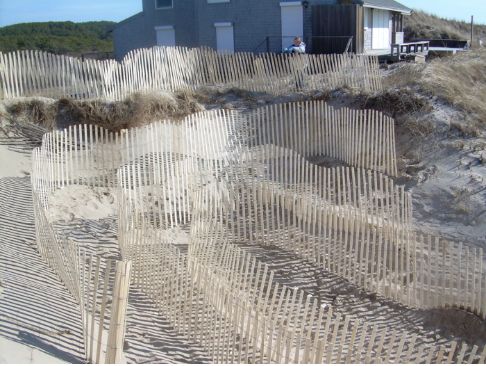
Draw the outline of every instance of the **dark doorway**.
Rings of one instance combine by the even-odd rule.
[[[358,5],[313,5],[312,10],[312,53],[317,54],[324,54],[341,53],[345,52],[350,37],[353,36],[351,47],[349,47],[348,52],[360,53],[364,53],[364,17],[363,8]]]

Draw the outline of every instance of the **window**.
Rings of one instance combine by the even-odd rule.
[[[157,42],[157,46],[160,46],[173,47],[176,45],[175,40],[175,31],[173,26],[169,25],[170,26],[157,26],[155,27]]]
[[[222,22],[220,23],[213,23],[216,29],[216,33],[217,49],[218,51],[234,53],[234,41],[233,26],[231,22]]]
[[[293,44],[294,37],[299,36],[303,36],[304,23],[303,20],[303,7],[300,1],[295,2],[280,2],[281,12],[281,22],[282,48],[287,47]]]
[[[172,8],[173,6],[173,0],[155,0],[156,9]]]

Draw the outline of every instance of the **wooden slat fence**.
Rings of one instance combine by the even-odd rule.
[[[305,157],[314,156],[325,156],[341,160],[351,166],[367,168],[393,176],[397,176],[394,120],[380,112],[369,110],[360,111],[347,108],[336,109],[321,101],[315,101],[272,105],[257,109],[246,117],[249,128],[248,145],[253,146],[271,144],[289,149],[296,152]]]
[[[135,92],[145,92],[157,90],[176,91],[182,89],[194,90],[199,87],[207,85],[216,85],[229,88],[236,87],[251,91],[265,92],[278,95],[302,90],[328,90],[345,86],[357,89],[376,91],[381,89],[381,78],[377,58],[363,55],[312,55],[266,54],[256,56],[251,53],[222,54],[206,47],[192,49],[180,47],[155,47],[148,49],[140,49],[130,52],[121,63],[111,60],[100,61],[88,59],[83,62],[78,59],[62,55],[55,55],[39,51],[18,51],[4,54],[0,52],[0,82],[5,100],[20,97],[40,96],[52,98],[73,98],[77,99],[102,98],[113,100],[120,100]]]
[[[275,274],[243,250],[229,243],[226,239],[225,225],[217,203],[211,199],[221,200],[211,192],[201,192],[196,204],[200,204],[201,214],[195,214],[193,220],[192,244],[189,257],[191,262],[198,263],[191,268],[200,267],[198,271],[193,270],[192,275],[195,282],[203,282],[206,276],[210,278],[204,290],[210,300],[228,318],[233,319],[236,334],[233,339],[246,340],[248,345],[235,345],[232,357],[222,362],[265,363],[417,363],[423,362],[450,363],[453,359],[460,363],[467,353],[469,362],[475,359],[484,361],[486,347],[479,356],[477,346],[470,347],[463,345],[461,351],[456,350],[456,342],[438,347],[426,343],[416,335],[400,334],[393,330],[361,322],[348,316],[342,317],[338,309],[320,307],[316,299],[298,289],[289,289],[273,280]],[[224,306],[230,302],[237,310],[233,313],[229,312]],[[214,340],[210,339],[207,348],[214,350]],[[207,332],[211,330],[211,320],[207,320]],[[218,293],[224,288],[223,297]]]
[[[482,248],[473,248],[444,241],[437,238],[418,238],[399,220],[392,217],[399,209],[400,198],[404,192],[400,190],[393,192],[390,184],[382,191],[377,190],[371,200],[372,206],[382,211],[383,216],[376,215],[372,208],[367,212],[351,201],[340,205],[341,199],[328,192],[329,196],[320,196],[314,192],[296,192],[276,183],[272,184],[249,176],[247,181],[217,186],[218,195],[227,202],[220,205],[219,215],[226,224],[224,232],[229,241],[280,247],[335,273],[361,287],[413,307],[428,309],[440,307],[452,307],[463,308],[485,319],[486,308],[485,287],[486,275],[484,268],[485,258]],[[348,170],[335,169],[329,176],[352,177]],[[329,177],[322,180],[332,186],[332,181]],[[368,174],[368,183],[372,183],[374,178]],[[359,195],[359,191],[349,192],[351,196]],[[219,235],[213,232],[209,237]]]
[[[37,247],[42,257],[54,270],[80,306],[86,358],[88,362],[99,363],[126,363],[123,354],[123,344],[125,328],[125,316],[128,297],[131,263],[102,258],[94,255],[69,239],[61,231],[57,230],[47,217],[48,198],[54,191],[74,182],[80,183],[81,177],[75,176],[78,165],[72,164],[73,160],[66,159],[63,153],[72,158],[73,149],[69,149],[74,145],[68,143],[65,131],[53,134],[45,134],[43,147],[34,149],[32,155],[32,180]],[[91,183],[98,184],[104,176],[100,168],[100,178],[91,174]],[[81,160],[85,160],[86,156],[81,156]]]
[[[187,124],[174,127],[168,122],[120,135],[108,134],[91,126],[81,126],[46,136],[44,145],[53,152],[40,155],[35,161],[49,157],[52,161],[33,175],[33,186],[41,198],[44,187],[50,187],[44,195],[66,184],[114,185],[116,167],[130,165],[131,172],[126,177],[141,177],[143,184],[137,183],[138,192],[133,192],[131,213],[142,212],[146,221],[168,222],[171,227],[189,222],[191,213],[191,192],[210,182],[214,173],[200,173],[210,171],[223,172],[223,167],[232,160],[260,175],[261,189],[273,191],[281,211],[278,216],[290,215],[292,221],[311,226],[331,214],[327,220],[338,222],[349,216],[354,224],[342,223],[349,226],[347,238],[359,241],[359,235],[367,235],[379,242],[397,237],[394,242],[404,241],[402,232],[409,230],[411,223],[408,198],[402,188],[395,192],[392,181],[385,177],[354,169],[321,169],[315,172],[313,167],[302,158],[285,149],[277,153],[277,147],[268,145],[265,152],[254,161],[245,161],[244,150],[230,138],[222,138],[229,135],[236,139],[247,134],[238,122],[230,123],[233,117],[220,112],[192,116]],[[471,261],[457,258],[450,259],[451,254],[445,254],[445,263],[453,263],[474,286],[468,285],[469,297],[458,297],[475,301],[471,306],[481,313],[484,306],[484,295],[474,296],[470,293],[474,289],[484,290],[481,260],[473,265]],[[135,206],[142,204],[136,198],[158,190],[159,196],[176,204],[171,211],[161,207]],[[392,289],[369,278],[370,285],[363,283],[365,276],[356,277],[358,272],[352,271],[343,261],[342,266],[355,275],[351,280],[374,291],[381,286],[384,294],[391,297]],[[412,306],[418,306],[431,297],[437,290],[412,297]],[[378,232],[368,234],[356,222],[360,219],[367,228],[371,222]],[[412,259],[406,274],[410,272],[414,262],[417,269],[425,268],[425,261]],[[314,254],[313,260],[331,269],[324,257]],[[406,251],[423,257],[422,249],[414,250],[409,249],[420,245],[411,243]],[[444,277],[457,286],[462,280],[449,280],[453,273],[444,268]],[[428,281],[421,285],[414,281],[417,291],[429,289]],[[284,191],[274,184],[275,180],[289,183]],[[458,296],[459,290],[446,284],[447,291]],[[431,273],[442,273],[440,268],[431,267]],[[227,160],[212,160],[224,153]],[[86,155],[81,154],[85,146],[91,146]],[[210,146],[205,142],[215,140],[219,144]],[[428,272],[424,269],[424,273],[416,278],[427,278]],[[293,205],[297,208],[288,212],[284,208]],[[153,168],[158,169],[158,174],[148,173]],[[56,182],[48,176],[57,176],[61,178]],[[433,282],[429,286],[438,286],[441,281]],[[382,270],[376,270],[374,275],[379,277]],[[338,267],[337,260],[333,258],[334,268]],[[239,159],[229,153],[236,151]],[[188,125],[197,125],[196,129],[190,129]],[[220,175],[228,174],[232,171],[228,169]],[[468,256],[473,255],[473,250],[468,250]],[[242,175],[237,169],[233,174]],[[353,230],[358,239],[351,235]],[[282,242],[283,247],[291,246]],[[477,256],[482,255],[478,248]],[[406,276],[403,281],[409,283]],[[365,221],[361,216],[368,217]]]
[[[409,336],[371,327],[354,320],[318,307],[316,300],[297,290],[279,288],[272,272],[233,243],[277,245],[319,265],[362,287],[414,307],[427,308],[450,306],[462,307],[485,317],[485,275],[482,250],[446,243],[438,239],[416,237],[411,231],[411,207],[409,195],[382,172],[353,167],[323,168],[310,163],[297,152],[321,154],[316,143],[311,151],[304,147],[309,135],[294,128],[296,137],[275,137],[272,129],[309,116],[288,105],[289,115],[270,108],[247,119],[234,112],[214,111],[196,114],[177,124],[165,121],[118,134],[107,134],[94,127],[80,126],[46,135],[42,148],[34,151],[32,180],[35,196],[39,246],[72,292],[84,288],[69,272],[76,258],[68,244],[46,221],[44,210],[53,191],[69,184],[81,184],[90,186],[119,185],[119,241],[122,258],[133,262],[132,282],[153,299],[179,332],[203,344],[216,362],[378,362],[463,360],[484,361],[485,351],[479,354],[478,347],[456,349],[454,344],[434,349]],[[188,226],[192,244],[171,243],[170,229]],[[93,271],[99,263],[88,256],[77,267]],[[272,113],[282,115],[283,125],[276,124]],[[99,349],[93,346],[89,356],[93,360]],[[313,108],[313,104],[296,104],[301,109]],[[378,136],[386,127],[372,128]],[[109,339],[120,339],[120,335],[111,335]],[[329,140],[338,146],[341,140]],[[97,307],[87,306],[88,313]],[[271,127],[266,127],[267,115]]]
[[[371,325],[341,314],[338,309],[319,305],[319,301],[301,290],[280,285],[274,278],[275,273],[242,249],[230,244],[228,240],[231,236],[226,227],[218,189],[203,189],[196,193],[195,202],[196,209],[191,224],[191,243],[187,255],[177,248],[178,244],[171,244],[168,235],[162,230],[138,228],[136,247],[131,248],[129,255],[135,266],[133,281],[154,300],[158,308],[166,314],[178,332],[203,345],[215,363],[406,363],[433,362],[442,363],[462,360],[466,354],[470,362],[485,360],[486,348],[479,355],[477,346],[471,347],[463,346],[459,352],[456,342],[438,347],[417,336]]]

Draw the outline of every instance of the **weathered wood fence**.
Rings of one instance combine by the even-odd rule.
[[[464,345],[456,351],[457,343],[453,342],[447,347],[443,345],[438,347],[428,345],[418,336],[380,327],[345,316],[328,306],[319,307],[316,299],[300,290],[281,287],[273,280],[276,274],[228,241],[228,225],[216,201],[221,201],[214,190],[204,190],[196,200],[200,205],[202,214],[193,216],[192,244],[189,259],[200,266],[199,272],[193,271],[193,280],[202,281],[207,277],[211,277],[205,288],[208,298],[226,319],[232,319],[236,334],[233,339],[246,340],[248,345],[240,344],[234,347],[233,357],[222,361],[241,362],[241,351],[243,347],[243,362],[310,363],[433,363],[462,362],[466,354],[469,363],[478,358],[483,362],[486,355],[486,348],[477,356],[478,347]],[[220,305],[224,300],[235,305],[236,314]],[[214,340],[210,339],[206,348],[214,351]],[[220,291],[224,293],[223,300],[218,296]],[[211,211],[217,214],[210,218]]]
[[[381,88],[381,78],[377,58],[361,55],[309,55],[269,54],[255,55],[250,53],[221,54],[209,48],[155,47],[148,49],[140,49],[130,52],[121,63],[111,60],[100,61],[87,59],[83,62],[76,58],[37,51],[20,51],[4,54],[0,53],[0,83],[5,99],[20,97],[40,96],[54,98],[73,98],[77,99],[100,98],[120,100],[137,91],[143,92],[160,90],[173,91],[184,89],[194,90],[199,87],[209,85],[240,88],[251,91],[265,92],[273,94],[289,93],[299,90],[329,90],[345,86],[358,89],[374,91]]]
[[[287,148],[305,157],[318,156],[325,156],[341,160],[347,164],[356,167],[361,167],[384,173],[391,176],[397,176],[394,120],[380,112],[369,110],[360,111],[347,108],[336,109],[320,101],[283,104],[278,104],[257,109],[248,116],[249,135],[247,142],[249,146],[255,146],[270,144]]]
[[[337,309],[320,305],[318,300],[301,290],[280,285],[274,278],[276,274],[245,251],[230,243],[232,239],[230,224],[226,219],[223,206],[232,203],[221,200],[223,187],[209,187],[198,191],[194,197],[196,209],[191,221],[191,243],[187,254],[178,249],[179,244],[170,242],[170,229],[158,228],[157,221],[149,223],[144,229],[142,220],[128,224],[138,224],[137,229],[126,231],[133,233],[127,243],[134,244],[126,247],[125,254],[135,265],[133,282],[155,302],[158,308],[166,314],[178,332],[203,345],[216,363],[423,363],[439,363],[485,361],[486,347],[478,354],[478,347],[464,344],[459,348],[455,341],[448,345],[434,346],[415,334],[402,333],[345,316]],[[253,217],[251,212],[247,212],[248,217]]]
[[[131,263],[126,261],[118,261],[102,258],[91,253],[89,248],[84,248],[67,238],[63,232],[57,229],[47,216],[48,202],[48,197],[57,189],[68,184],[63,178],[64,171],[58,168],[60,163],[58,159],[65,159],[57,148],[63,146],[62,142],[54,148],[48,137],[56,136],[47,134],[44,140],[45,144],[40,148],[34,148],[32,155],[32,173],[33,193],[37,247],[42,257],[55,271],[80,306],[86,358],[88,362],[97,363],[126,363],[123,354],[123,346],[125,327],[125,317],[131,272]]]
[[[404,362],[484,361],[486,350],[479,354],[477,346],[451,344],[434,348],[412,335],[381,329],[341,315],[338,309],[325,309],[301,291],[281,287],[272,272],[235,244],[276,245],[341,276],[365,289],[417,308],[462,307],[484,318],[486,306],[486,277],[482,250],[445,242],[437,238],[418,238],[411,230],[410,196],[387,175],[396,172],[393,152],[393,120],[371,113],[333,112],[323,104],[300,103],[278,108],[263,109],[250,116],[242,116],[233,111],[213,111],[196,114],[177,124],[165,121],[115,135],[91,126],[78,126],[44,135],[43,152],[34,151],[32,180],[37,204],[40,247],[56,244],[59,248],[46,249],[45,257],[60,257],[54,263],[70,263],[69,254],[55,254],[68,246],[41,220],[49,194],[65,185],[118,186],[120,250],[123,258],[133,264],[132,283],[152,298],[178,331],[203,344],[215,362]],[[362,154],[376,157],[361,160],[363,167],[322,168],[304,159],[302,154],[317,155],[333,154],[343,160]],[[352,134],[352,127],[334,139],[340,126],[350,121],[368,137],[344,149],[339,146]],[[190,225],[190,246],[171,242],[170,230]],[[323,143],[311,142],[319,123]],[[79,285],[54,264],[75,290]],[[356,116],[342,122],[341,116]],[[305,121],[311,114],[316,123]],[[288,127],[293,133],[283,133]],[[98,268],[93,264],[84,268]]]
[[[399,221],[364,212],[350,203],[341,205],[332,203],[310,191],[296,195],[294,191],[277,184],[271,185],[250,177],[246,182],[220,184],[214,187],[219,204],[215,198],[209,206],[206,202],[200,208],[206,216],[213,218],[219,225],[208,225],[216,231],[206,233],[206,238],[221,238],[230,242],[280,247],[332,272],[365,289],[395,300],[411,307],[427,309],[442,307],[454,307],[466,309],[486,319],[486,297],[485,293],[486,275],[483,266],[485,259],[482,248],[472,248],[430,237],[418,237]],[[385,192],[393,192],[390,185],[382,191],[374,190],[381,203],[373,202],[385,210],[398,207],[391,203],[395,198],[399,202],[400,190],[386,196]],[[193,212],[194,216],[198,208],[195,202]],[[336,174],[343,177],[347,174]]]

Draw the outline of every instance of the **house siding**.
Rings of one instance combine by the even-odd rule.
[[[173,26],[175,31],[176,46],[193,47],[197,47],[197,40],[195,10],[195,5],[194,0],[173,0],[173,8],[163,9],[155,9],[155,0],[143,0],[143,5],[144,13],[147,14],[147,22],[150,26],[153,34],[152,39],[152,46],[155,46],[157,42],[155,28],[157,26]]]
[[[368,29],[364,31],[364,50],[371,50],[372,48],[372,30],[373,29],[369,28]]]
[[[364,8],[364,20],[363,24],[365,29],[364,30],[364,50],[371,50],[372,48],[372,23],[373,25],[372,17],[373,15],[371,9],[367,8]]]
[[[258,47],[266,38],[267,36],[271,36],[270,47],[270,52],[277,52],[281,51],[280,40],[276,38],[280,35],[280,29],[281,25],[279,1],[249,1],[233,0],[229,3],[220,3],[208,4],[206,0],[200,0],[197,7],[199,44],[205,46],[216,48],[216,31],[213,23],[226,22],[231,22],[233,26],[235,52],[267,52],[265,41],[262,46]],[[261,14],[265,14],[265,21],[261,21]]]
[[[206,0],[173,0],[173,8],[167,9],[155,9],[155,0],[142,0],[143,6],[143,12],[121,22],[113,29],[115,49],[115,58],[120,61],[129,51],[139,48],[147,48],[155,46],[157,42],[155,26],[174,26],[176,46],[192,47],[205,46],[217,49],[217,44],[215,23],[231,23],[234,29],[234,52],[281,52],[283,47],[287,47],[287,44],[282,45],[281,34],[281,8],[280,3],[291,0],[230,0],[230,2],[210,3]],[[325,5],[346,4],[349,0],[308,0],[309,6],[303,9],[303,38],[307,46],[307,51],[312,53],[312,21],[313,5]],[[372,29],[364,31],[364,49],[372,49]],[[390,44],[392,35],[392,23],[390,18]],[[269,49],[265,40],[269,37]]]
[[[397,32],[395,38],[396,36],[395,43],[400,44],[400,43],[404,43],[404,33],[402,32]]]
[[[117,60],[122,59],[129,51],[139,48],[155,46],[157,42],[156,37],[155,26],[162,26],[173,25],[175,30],[176,45],[189,47],[206,46],[216,49],[216,30],[213,23],[231,22],[234,28],[235,52],[267,52],[266,36],[269,37],[269,52],[281,52],[283,47],[281,39],[281,10],[280,3],[288,0],[273,0],[269,1],[255,0],[231,0],[225,3],[210,3],[206,0],[173,0],[174,7],[170,9],[155,9],[155,0],[143,0],[143,11],[141,16],[130,18],[120,23],[114,30],[115,56]],[[312,31],[311,27],[312,5],[323,4],[338,4],[340,0],[309,0],[309,5],[307,9],[303,9],[304,38],[310,52],[312,46]],[[265,14],[265,21],[261,21],[261,14]]]
[[[120,62],[126,54],[131,51],[140,48],[149,48],[157,45],[157,40],[155,26],[165,26],[170,25],[174,26],[176,43],[177,46],[194,47],[198,47],[195,11],[195,4],[193,0],[173,0],[174,7],[170,9],[155,9],[155,0],[143,0],[143,11],[138,14],[119,23],[113,30],[115,59]]]
[[[283,48],[289,45],[282,45],[281,36],[281,8],[280,3],[291,0],[274,0],[270,1],[254,0],[231,0],[230,3],[220,3],[208,4],[206,0],[198,0],[197,4],[199,44],[211,47],[216,48],[216,33],[214,27],[214,23],[219,22],[231,22],[234,28],[235,46],[235,52],[267,52],[265,38],[269,36],[269,52],[281,52]],[[312,5],[321,4],[337,4],[340,0],[309,0],[309,5],[307,9],[303,9],[303,21],[304,27],[302,35],[294,35],[297,36],[303,36],[310,49],[312,41],[310,37],[312,30],[311,20],[312,14]],[[261,14],[265,14],[265,21],[261,21]]]
[[[114,55],[116,60],[120,62],[128,52],[138,48],[148,48],[153,46],[156,42],[154,28],[147,23],[146,14],[143,12],[132,17],[121,23],[113,30],[114,46]]]

